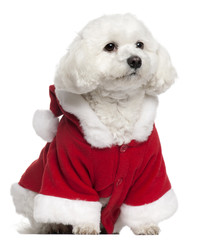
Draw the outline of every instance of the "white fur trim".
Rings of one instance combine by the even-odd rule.
[[[11,193],[16,210],[17,213],[23,215],[31,220],[33,217],[33,211],[34,199],[37,194],[37,193],[34,192],[29,190],[22,187],[17,183],[16,183],[11,186]]]
[[[65,111],[70,113],[76,116],[80,121],[81,126],[83,130],[85,139],[94,147],[102,148],[109,147],[114,144],[113,136],[109,130],[99,119],[96,114],[91,108],[86,100],[80,95],[60,90],[56,90],[56,95],[62,107]],[[157,109],[158,101],[157,97],[149,96],[145,96],[144,103],[142,108],[141,115],[138,121],[135,126],[132,137],[132,141],[134,139],[141,142],[147,140],[152,131]]]
[[[176,212],[178,205],[177,199],[175,194],[173,190],[171,189],[160,198],[152,203],[143,205],[141,206],[132,206],[124,204],[121,207],[121,212],[119,217],[116,223],[114,228],[114,232],[119,232],[123,226],[127,225],[128,226],[132,228],[139,227],[141,224],[141,226],[145,224],[158,224],[159,222],[164,220],[170,217]]]
[[[153,125],[155,120],[158,103],[158,97],[148,96],[149,95],[145,96],[144,101],[142,106],[142,110],[140,116],[140,117],[135,126],[133,133],[133,139],[134,139],[140,142],[146,141],[147,139],[150,135],[153,129]]]
[[[59,121],[50,110],[38,110],[34,113],[33,120],[33,127],[36,132],[36,134],[46,141],[49,142],[51,142],[55,136],[56,134]]]
[[[91,229],[99,234],[100,228],[100,216],[102,204],[98,202],[93,202],[77,200],[70,200],[62,198],[54,197],[38,194],[34,192],[20,186],[20,185],[16,183],[11,186],[11,193],[16,210],[17,213],[22,215],[29,219],[29,220],[33,229],[27,233],[40,233],[48,225],[44,225],[44,223],[58,223],[69,224],[79,226],[82,228],[86,227]]]
[[[101,122],[98,118],[95,113],[90,107],[88,103],[84,99],[81,95],[76,94],[60,90],[56,90],[56,95],[60,103],[60,104],[65,111],[75,115],[80,121],[81,126],[84,132],[85,139],[86,139],[88,143],[95,147],[101,148],[108,147],[112,145],[113,139],[113,137],[107,127],[103,124]]]
[[[74,225],[89,224],[93,225],[95,229],[99,231],[101,209],[102,205],[98,202],[89,201],[75,200],[71,200],[67,199],[39,194],[35,197],[34,204],[34,218],[37,222],[48,223],[61,223],[67,225],[69,224]]]
[[[44,226],[40,223],[38,223],[34,220],[33,216],[34,200],[34,199],[37,194],[38,193],[34,192],[22,187],[17,183],[16,183],[11,186],[11,193],[16,210],[17,213],[22,215],[28,219],[30,223],[31,227],[32,228],[29,227],[23,228],[23,226],[18,230],[20,233],[35,234],[40,233],[42,230]]]

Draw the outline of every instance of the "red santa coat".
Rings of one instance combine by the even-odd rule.
[[[77,117],[65,111],[60,104],[56,96],[54,86],[50,86],[50,91],[51,103],[50,108],[56,117],[63,115],[58,126],[57,133],[52,142],[46,144],[37,160],[31,164],[24,174],[19,182],[19,185],[44,196],[56,197],[59,199],[75,200],[80,200],[88,202],[99,202],[100,198],[110,197],[108,204],[102,209],[101,216],[101,221],[107,232],[112,233],[116,222],[120,213],[120,208],[123,203],[132,206],[141,206],[155,202],[171,189],[171,185],[166,172],[165,164],[163,158],[159,138],[155,126],[147,140],[143,142],[132,140],[129,144],[125,144],[120,146],[114,145],[104,148],[99,148],[93,147],[88,143],[84,137],[83,130]],[[55,216],[50,217],[44,216],[51,221],[56,221]]]

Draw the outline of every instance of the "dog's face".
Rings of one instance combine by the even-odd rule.
[[[118,15],[104,16],[89,23],[80,33],[70,46],[69,51],[62,59],[58,68],[55,80],[56,88],[80,94],[89,92],[97,88],[101,88],[110,91],[127,91],[134,90],[138,88],[144,88],[150,94],[158,94],[166,90],[173,82],[176,74],[166,50],[157,43],[145,26],[132,15],[127,14],[125,15]]]

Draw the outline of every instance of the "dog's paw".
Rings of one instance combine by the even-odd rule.
[[[72,227],[71,225],[55,224],[44,224],[39,231],[40,234],[72,234]]]
[[[77,225],[73,226],[73,228],[72,232],[75,234],[92,234],[94,235],[99,234],[100,231],[95,226],[91,224],[85,224],[81,225]]]
[[[149,225],[145,224],[147,225],[142,225],[138,227],[132,228],[133,233],[137,235],[158,235],[160,231],[160,228],[155,224],[147,224]]]

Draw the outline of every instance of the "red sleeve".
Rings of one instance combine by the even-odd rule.
[[[171,187],[166,171],[166,169],[162,154],[162,151],[159,138],[155,126],[151,135],[148,140],[145,155],[143,161],[142,168],[137,170],[135,181],[129,193],[125,203],[129,205],[138,206],[154,202],[164,195]]]
[[[56,138],[51,144],[48,154],[43,177],[42,182],[41,194],[47,195],[74,200],[98,201],[99,197],[97,193],[93,188],[93,168],[90,162],[90,153],[89,146],[84,142],[79,141],[76,137],[76,131],[67,119],[64,116],[59,124],[59,128],[57,133]]]

